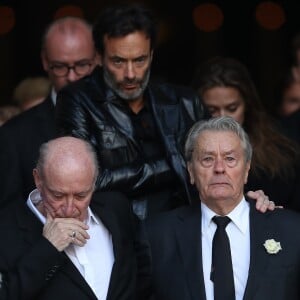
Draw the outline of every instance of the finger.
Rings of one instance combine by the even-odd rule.
[[[271,202],[267,196],[265,196],[264,200],[260,207],[258,209],[262,212],[266,212],[268,210],[272,211],[273,210],[276,208],[275,204],[272,200]]]
[[[89,228],[89,226],[83,222],[74,218],[59,218],[55,219],[57,220],[61,223],[66,225],[66,227],[71,228],[71,229],[80,228],[84,230],[88,230]],[[73,227],[74,225],[74,228]]]
[[[74,244],[81,246],[85,245],[87,241],[90,237],[86,231],[74,231],[70,234],[71,242]]]
[[[265,212],[268,207],[270,202],[268,196],[266,196],[262,190],[261,190],[254,191],[249,191],[246,195],[255,200],[256,200],[256,209],[261,211],[264,212]]]
[[[248,196],[253,199],[257,199],[261,197],[264,197],[265,195],[263,191],[262,190],[259,190],[255,191],[249,191],[247,192],[247,196]]]
[[[275,206],[275,208],[283,209],[285,207],[283,206]]]
[[[266,199],[265,199],[263,203],[261,208],[263,211],[264,212],[268,210],[274,210],[275,208],[275,204],[272,200],[271,202],[268,198]]]
[[[76,231],[76,235],[73,237],[76,239],[83,242],[90,238],[90,237],[87,231],[86,231],[78,230],[80,231]]]
[[[77,227],[72,227],[71,231],[69,232],[69,236],[74,239],[76,239],[82,242],[84,242],[88,239],[90,238],[90,237],[87,231],[82,229],[83,228]]]
[[[82,240],[77,238],[71,238],[71,243],[78,246],[82,247],[83,246],[87,243],[87,240],[85,239]]]

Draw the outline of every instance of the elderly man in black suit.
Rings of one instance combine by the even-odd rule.
[[[191,299],[204,300],[234,299],[239,300],[263,300],[267,299],[278,300],[300,300],[300,214],[284,209],[276,209],[263,214],[255,209],[252,200],[248,202],[243,193],[250,166],[252,151],[247,135],[237,122],[229,117],[220,117],[197,123],[191,129],[186,142],[185,152],[191,183],[197,187],[201,203],[175,210],[147,220],[142,224],[139,254],[141,299],[146,299],[152,295],[154,300],[187,300]],[[226,221],[223,227],[219,223]]]
[[[38,156],[38,150],[41,144],[55,137],[54,108],[56,101],[56,94],[61,88],[69,83],[77,80],[91,72],[98,63],[98,56],[95,49],[92,37],[91,27],[89,23],[82,19],[74,17],[66,17],[55,21],[49,25],[44,34],[41,55],[43,66],[52,84],[52,88],[51,92],[45,100],[40,104],[10,120],[0,128],[0,182],[1,186],[0,203],[0,209],[12,201],[26,199],[27,195],[34,187],[32,171]]]
[[[52,140],[42,145],[37,166],[34,170],[36,189],[31,192],[26,203],[16,202],[14,207],[9,206],[3,210],[0,219],[0,232],[2,241],[0,247],[0,299],[7,300],[59,299],[70,300],[90,300],[95,299],[120,300],[134,300],[135,290],[136,264],[133,243],[134,236],[133,225],[134,220],[128,200],[120,194],[115,192],[97,193],[93,194],[98,173],[98,165],[96,155],[90,144],[80,139],[69,137],[65,137]]]

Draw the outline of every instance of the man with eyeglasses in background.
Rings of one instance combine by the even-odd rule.
[[[83,19],[75,17],[65,17],[56,20],[50,24],[46,29],[43,36],[42,43],[41,56],[43,67],[47,73],[52,85],[51,91],[47,98],[40,104],[12,119],[0,128],[0,180],[1,184],[0,203],[0,209],[12,201],[26,200],[28,194],[34,187],[32,172],[38,156],[38,150],[41,144],[55,137],[54,109],[56,102],[56,94],[63,87],[91,73],[99,61],[93,42],[91,25]]]

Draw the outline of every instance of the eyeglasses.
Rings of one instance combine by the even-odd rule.
[[[76,75],[81,76],[88,74],[91,69],[92,65],[93,65],[92,61],[79,61],[81,62],[77,62],[72,66],[67,65],[69,64],[57,63],[53,63],[50,67],[50,68],[55,76],[58,77],[62,77],[67,76],[71,69],[72,70],[74,71]]]

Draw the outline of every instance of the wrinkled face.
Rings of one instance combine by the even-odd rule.
[[[53,34],[47,39],[46,50],[42,52],[42,60],[44,69],[47,73],[57,93],[62,87],[63,87],[69,83],[77,80],[91,73],[96,65],[99,63],[99,58],[95,51],[92,38],[91,33],[81,32],[73,35]],[[63,66],[74,67],[75,65],[79,65],[79,70],[83,69],[85,71],[78,74],[71,68],[65,76],[57,76],[54,69],[58,69],[59,73]]]
[[[291,84],[289,88],[285,90],[285,92],[283,94],[283,99],[281,108],[281,112],[283,116],[287,116],[297,111],[298,110],[300,110],[300,82],[296,82],[292,84]]]
[[[142,32],[138,31],[123,37],[113,38],[104,37],[104,53],[102,58],[102,62],[104,73],[104,77],[106,82],[114,91],[118,96],[125,100],[132,101],[140,99],[148,83],[152,58],[152,52],[150,48],[150,39]]]
[[[48,212],[54,218],[74,218],[83,221],[87,218],[87,209],[90,203],[94,188],[94,179],[93,172],[73,169],[66,170],[53,168],[47,168],[42,176],[35,168],[34,173],[33,173],[37,189],[40,191],[44,206],[44,215],[46,216]]]
[[[203,101],[207,107],[213,118],[214,117],[225,116],[229,116],[233,118],[242,125],[244,121],[245,109],[245,104],[241,94],[237,89],[230,87],[214,87],[209,89],[208,89],[203,93],[202,97]]]
[[[196,146],[192,156],[192,160],[188,164],[188,170],[190,175],[191,183],[196,185],[199,192],[200,199],[209,207],[217,205],[232,205],[234,206],[240,202],[243,196],[244,183],[246,183],[250,164],[245,162],[244,152],[239,137],[235,134],[228,131],[209,131],[207,130],[202,132],[198,138]]]

